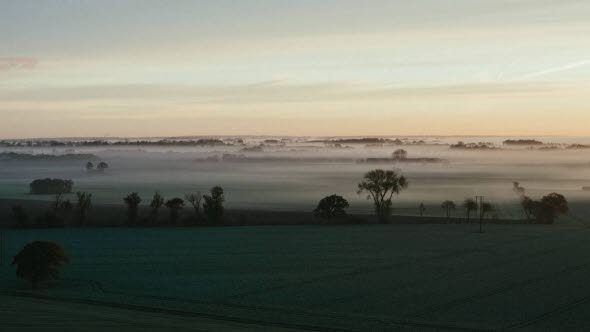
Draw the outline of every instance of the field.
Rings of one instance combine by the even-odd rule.
[[[260,227],[190,228],[105,228],[38,230],[6,230],[7,257],[11,257],[27,242],[38,239],[52,240],[62,243],[71,257],[71,263],[63,272],[62,280],[35,296],[56,306],[77,304],[95,307],[97,312],[120,309],[140,313],[151,312],[168,315],[163,322],[172,317],[211,319],[225,324],[231,322],[268,329],[283,328],[318,330],[408,329],[413,330],[497,329],[520,330],[580,330],[589,328],[590,298],[590,240],[590,230],[584,224],[552,225],[484,225],[484,234],[476,233],[475,225],[266,226]],[[0,283],[4,295],[27,302],[27,285],[15,279],[13,267],[1,266]]]

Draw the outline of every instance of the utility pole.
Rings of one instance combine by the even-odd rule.
[[[483,214],[484,196],[476,196],[475,198],[477,203],[479,204],[479,233],[483,233],[482,228]]]
[[[5,244],[4,231],[2,230],[0,230],[0,266],[4,266],[5,254]]]

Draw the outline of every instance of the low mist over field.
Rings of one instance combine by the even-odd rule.
[[[0,167],[1,198],[36,199],[52,200],[53,196],[29,195],[28,185],[32,180],[42,178],[60,178],[74,180],[74,190],[91,192],[96,203],[121,204],[122,198],[132,191],[147,197],[157,190],[166,196],[182,196],[186,193],[199,191],[203,192],[216,185],[221,185],[226,190],[227,206],[231,208],[311,211],[319,199],[330,194],[341,194],[351,202],[351,211],[371,212],[371,202],[356,193],[356,185],[364,173],[374,168],[394,169],[407,177],[411,184],[405,192],[394,200],[394,207],[401,213],[415,214],[420,203],[432,206],[434,214],[439,213],[438,204],[447,199],[458,201],[480,195],[498,206],[498,215],[505,217],[519,218],[518,197],[512,189],[512,182],[517,181],[526,188],[529,196],[536,197],[555,191],[562,193],[573,201],[590,201],[590,191],[581,190],[590,184],[590,147],[588,138],[540,138],[535,142],[524,141],[520,144],[509,144],[504,137],[384,137],[376,138],[340,137],[214,137],[216,138],[121,139],[99,140],[87,139],[15,141],[6,140],[0,150]],[[89,172],[84,168],[87,161],[109,163],[109,168],[103,172]],[[392,160],[392,153],[400,148],[408,152],[405,160]]]

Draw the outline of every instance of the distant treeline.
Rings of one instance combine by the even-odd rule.
[[[102,146],[183,146],[207,146],[228,145],[232,145],[232,143],[227,143],[219,139],[208,139],[186,140],[177,140],[164,139],[155,141],[145,140],[138,140],[132,141],[128,140],[116,141],[97,140],[79,141],[59,141],[55,140],[37,141],[0,141],[0,146],[13,147],[31,147],[35,146],[40,147],[57,147]],[[236,143],[243,143],[243,140],[235,140]]]
[[[465,143],[461,141],[460,141],[456,144],[449,145],[451,149],[474,150],[497,150],[501,148],[499,148],[494,146],[493,143],[489,142],[467,143]]]
[[[0,161],[74,161],[95,160],[98,158],[92,154],[63,154],[59,155],[47,154],[32,154],[24,153],[6,152],[2,152],[0,155]]]
[[[398,145],[411,144],[423,144],[427,143],[423,140],[416,140],[410,141],[406,139],[396,139],[374,138],[346,138],[344,139],[339,139],[317,140],[308,141],[311,143],[317,143],[340,144],[394,144]]]
[[[56,194],[71,193],[73,186],[73,181],[69,180],[55,179],[48,178],[44,179],[39,179],[35,180],[30,183],[30,194]]]
[[[503,144],[506,145],[543,145],[544,143],[540,141],[532,139],[520,139],[518,140],[507,140],[503,141]]]

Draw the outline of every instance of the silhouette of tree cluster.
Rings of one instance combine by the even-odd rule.
[[[68,180],[45,178],[47,179],[39,179],[35,180],[30,183],[30,194],[49,194],[70,193],[72,192],[73,184],[73,180]]]

